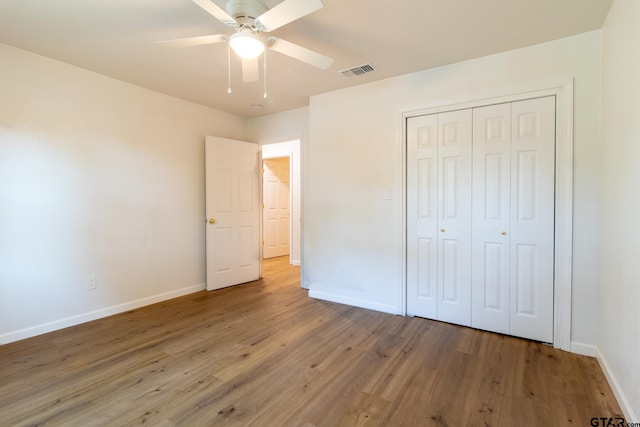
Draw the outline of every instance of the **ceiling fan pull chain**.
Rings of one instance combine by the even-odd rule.
[[[232,93],[231,84],[231,48],[229,44],[230,43],[227,43],[228,49],[228,86],[227,93],[230,94]]]
[[[263,98],[266,99],[267,97],[267,50],[266,48],[263,54],[263,71],[264,77],[263,75],[264,83],[264,91]]]

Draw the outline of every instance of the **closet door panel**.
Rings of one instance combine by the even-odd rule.
[[[407,310],[408,314],[437,319],[437,281],[438,267],[437,195],[437,114],[411,118],[407,119]]]
[[[554,229],[555,147],[555,97],[547,97],[512,103],[512,116],[511,183],[512,191],[511,214],[511,249],[510,259],[512,282],[512,292],[510,310],[510,334],[546,342],[553,342]]]
[[[509,267],[510,251],[509,241],[510,215],[510,184],[511,104],[507,103],[473,109],[473,191],[472,251],[472,327],[503,333],[509,333],[510,271]]]
[[[438,181],[438,273],[438,320],[469,326],[471,322],[471,175],[472,111],[468,109],[438,114]]]

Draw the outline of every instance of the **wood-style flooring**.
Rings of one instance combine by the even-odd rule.
[[[265,279],[213,292],[204,291],[0,347],[0,427],[12,426],[307,426],[589,426],[591,417],[621,417],[621,412],[596,360],[554,349],[543,344],[418,318],[401,317],[312,299],[300,288],[299,269],[288,265],[286,257],[265,262]]]

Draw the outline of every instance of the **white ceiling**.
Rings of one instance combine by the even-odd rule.
[[[304,46],[334,58],[334,64],[329,70],[322,71],[275,52],[269,53],[267,73],[268,98],[263,100],[263,82],[242,84],[238,60],[232,61],[232,94],[227,94],[227,46],[223,44],[189,47],[176,47],[154,44],[155,41],[211,34],[230,34],[233,30],[218,21],[190,0],[0,0],[0,42],[20,48],[163,93],[245,117],[252,117],[305,106],[312,95],[544,42],[600,28],[613,0],[323,0],[324,8],[285,26],[270,34]],[[336,71],[371,62],[379,71],[348,80]],[[270,9],[281,0],[263,0],[263,4]],[[227,0],[212,0],[224,9]],[[264,109],[251,108],[251,104],[262,104]]]

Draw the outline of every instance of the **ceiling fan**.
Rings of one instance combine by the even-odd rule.
[[[309,14],[323,7],[321,0],[285,0],[269,10],[257,0],[229,0],[226,5],[226,11],[210,0],[191,0],[196,4],[224,24],[234,28],[236,32],[231,35],[219,34],[177,39],[160,42],[177,46],[192,46],[225,42],[229,42],[229,47],[241,57],[243,81],[248,82],[257,81],[259,77],[259,56],[268,48],[313,66],[324,70],[329,68],[333,62],[331,58],[306,48],[276,37],[263,37],[263,33],[267,33]]]

